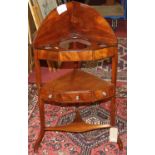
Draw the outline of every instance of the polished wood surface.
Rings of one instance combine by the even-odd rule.
[[[112,57],[114,54],[114,48],[117,48],[117,40],[115,35],[108,23],[98,12],[89,6],[75,2],[69,2],[71,3],[64,4],[58,7],[51,12],[45,19],[39,28],[39,29],[33,43],[34,47],[34,51],[38,57],[40,59],[58,61],[85,61],[103,59],[107,57]],[[58,11],[64,8],[67,10],[61,13]]]
[[[75,105],[81,103],[91,103],[109,98],[114,96],[114,89],[115,89],[114,85],[109,82],[107,82],[95,76],[88,73],[84,72],[80,70],[73,70],[73,71],[57,79],[46,83],[41,89],[41,97],[44,101],[62,103],[60,104],[66,105],[64,104],[71,105]]]
[[[105,58],[114,56],[114,49],[117,47],[109,47],[107,48],[95,50],[91,49],[93,50],[87,50],[83,51],[79,50],[73,51],[74,50],[62,51],[39,50],[35,50],[35,51],[37,54],[39,59],[45,60],[49,60],[65,62],[72,61],[85,61],[96,60],[103,59]]]
[[[70,42],[74,42],[78,44],[85,44],[89,50],[95,47],[95,49],[100,49],[100,45],[104,46],[116,46],[117,42],[117,40],[115,36],[113,31],[106,20],[95,10],[89,6],[87,5],[76,2],[74,2],[74,1],[69,3],[61,5],[52,11],[51,12],[45,19],[39,28],[38,32],[34,41],[34,45],[35,49],[44,49],[46,50],[48,48],[52,50],[56,50],[59,49],[59,51],[63,49],[64,50],[68,50],[66,46],[66,48],[62,47],[62,43],[64,43],[64,41],[69,44]],[[59,10],[65,10],[61,12]],[[79,49],[78,46],[77,49]]]
[[[109,128],[112,126],[109,124],[89,124],[82,120],[82,119],[78,110],[76,110],[76,115],[74,116],[76,116],[73,122],[67,125],[59,126],[51,127],[47,127],[46,126],[45,131],[60,131],[69,132],[73,132],[77,133],[80,132],[84,132],[98,129],[105,128]]]
[[[111,28],[105,19],[101,16],[92,8],[84,4],[81,4],[77,2],[69,2],[58,7],[49,14],[43,22],[38,31],[35,39],[33,43],[34,51],[35,64],[36,74],[36,83],[38,87],[38,91],[39,97],[38,103],[40,112],[40,118],[41,126],[40,133],[34,147],[34,149],[36,152],[44,135],[45,131],[55,131],[78,132],[84,132],[97,129],[104,128],[109,128],[116,125],[116,102],[115,97],[116,87],[117,67],[118,57],[117,40],[115,35]],[[64,106],[74,106],[78,107],[86,104],[89,105],[93,104],[97,101],[106,101],[111,100],[110,109],[110,124],[100,124],[96,125],[90,124],[85,123],[81,118],[79,113],[76,109],[76,114],[75,119],[72,123],[64,126],[46,127],[45,124],[44,108],[44,104],[54,104]],[[107,82],[93,75],[84,72],[78,69],[75,69],[71,72],[61,77],[43,84],[42,83],[41,77],[40,60],[53,60],[57,62],[68,61],[66,62],[74,61],[75,63],[79,61],[91,61],[96,60],[103,59],[106,58],[112,58],[112,71],[111,82]],[[120,149],[122,149],[122,143],[119,137],[118,139],[118,144]]]

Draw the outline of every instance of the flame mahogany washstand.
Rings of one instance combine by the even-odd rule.
[[[89,6],[76,2],[70,2],[59,6],[55,9],[49,13],[39,28],[33,43],[35,63],[36,77],[36,81],[38,89],[38,102],[40,114],[40,133],[34,147],[34,151],[36,152],[42,139],[44,135],[45,131],[53,131],[76,132],[84,132],[102,128],[109,128],[115,126],[116,108],[115,100],[116,80],[118,55],[117,54],[117,40],[115,35],[113,31],[107,22],[99,13]],[[41,77],[40,60],[50,60],[60,62],[71,62],[90,61],[99,60],[106,58],[112,58],[112,75],[111,82],[105,81],[95,76],[75,68],[70,72],[52,81],[42,84]],[[78,110],[78,106],[85,105],[90,105],[97,101],[107,101],[111,99],[110,114],[110,124],[88,124],[81,119],[80,114]],[[45,121],[44,104],[54,104],[62,106],[75,106],[76,119],[70,124],[62,126],[48,127],[45,126]],[[120,150],[124,147],[118,135],[117,142],[119,146]]]

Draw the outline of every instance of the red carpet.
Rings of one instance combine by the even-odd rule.
[[[126,114],[127,110],[126,101],[126,82],[118,82],[117,85],[117,102],[116,100],[117,106],[117,125],[119,130],[120,136],[123,142],[124,147],[123,151],[119,151],[117,144],[108,142],[109,130],[105,129],[97,130],[89,132],[83,133],[77,133],[51,132],[46,132],[44,137],[42,141],[37,154],[40,155],[126,155]],[[45,105],[46,113],[46,126],[62,125],[73,121],[74,116],[74,112],[73,108],[64,108],[56,106],[50,105]],[[80,112],[82,117],[85,121],[89,121],[91,123],[100,123],[104,122],[104,120],[109,118],[109,102],[105,102],[107,103],[97,104],[94,106],[84,107],[80,107]],[[40,125],[39,116],[38,106],[36,106],[29,120],[29,155],[34,155],[33,147],[39,132]],[[37,101],[37,95],[36,86],[30,83],[29,88],[29,107],[33,107],[30,105],[35,105]]]

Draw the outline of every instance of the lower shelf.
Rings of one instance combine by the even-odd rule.
[[[83,122],[78,122],[76,123],[70,123],[72,124],[62,126],[48,127],[45,128],[45,131],[56,131],[71,132],[76,132],[76,133],[80,132],[84,132],[98,129],[105,128],[109,128],[112,126],[109,124],[97,125],[87,124]]]
[[[57,131],[72,132],[76,132],[76,133],[80,132],[84,132],[98,129],[105,128],[109,128],[112,126],[109,124],[91,124],[85,123],[82,119],[78,110],[76,110],[76,114],[75,118],[73,122],[67,125],[59,126],[51,127],[47,127],[43,130],[48,131]]]
[[[82,103],[90,103],[95,102],[101,100],[105,100],[110,98],[114,96],[115,92],[115,88],[113,84],[109,82],[103,80],[93,75],[80,70],[75,70],[55,80],[51,81],[50,81],[44,85],[43,86],[40,91],[41,97],[44,101],[51,102],[61,103],[65,105],[66,104],[71,103],[69,104]]]

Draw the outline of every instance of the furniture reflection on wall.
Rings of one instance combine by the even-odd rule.
[[[40,114],[40,133],[34,147],[35,152],[37,151],[40,143],[46,131],[80,132],[85,132],[98,129],[116,127],[116,105],[115,101],[117,65],[118,54],[117,43],[117,39],[113,31],[106,20],[94,9],[87,5],[76,2],[70,2],[65,4],[61,5],[52,11],[50,13],[45,19],[39,29],[34,40],[33,44],[36,75],[36,82],[38,90],[38,103]],[[68,73],[56,79],[43,84],[41,79],[41,75],[40,60],[49,60],[61,62],[69,62],[90,61],[101,60],[99,59],[112,58],[112,73],[111,82],[105,81],[91,74],[85,72],[79,69],[74,69]],[[70,124],[61,126],[49,127],[45,126],[45,118],[44,105],[46,104],[50,104],[62,106],[71,106],[75,107],[75,120]],[[111,100],[110,107],[110,118],[107,123],[99,124],[89,124],[83,121],[80,115],[79,106],[96,104],[96,102],[100,103]],[[120,149],[122,149],[122,144],[121,140],[118,135],[117,143],[118,143]]]
[[[43,5],[44,7],[44,11],[43,8],[39,6],[43,3],[40,2],[44,2],[46,4],[45,2],[47,1],[33,0],[29,0],[28,5],[28,35],[29,36],[28,45],[29,48],[28,49],[29,51],[28,52],[29,60],[28,58],[29,72],[31,72],[32,71],[34,62],[33,59],[33,50],[32,45],[33,39],[35,36],[36,31],[38,30],[43,20],[45,15],[48,14],[49,10],[49,8],[46,8],[48,7]],[[48,68],[49,66],[49,71],[55,71],[55,66],[54,62],[52,62],[48,60],[47,59]],[[56,2],[55,1],[54,5],[49,5],[51,6],[50,9],[52,9],[56,6]],[[51,2],[53,3],[54,1],[52,0]],[[42,8],[42,12],[41,10]]]

